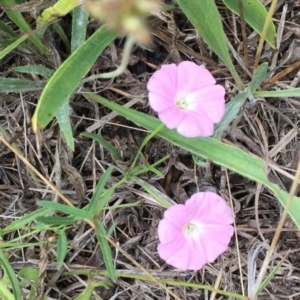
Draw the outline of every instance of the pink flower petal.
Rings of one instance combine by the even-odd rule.
[[[160,112],[169,108],[174,108],[174,100],[167,96],[160,95],[155,93],[149,93],[148,100],[149,98],[149,103],[152,109],[157,112]]]
[[[186,61],[181,63],[177,66],[173,64],[162,66],[160,70],[156,71],[149,80],[147,87],[149,91],[149,103],[153,110],[157,112],[160,119],[169,129],[173,129],[177,128],[177,132],[187,137],[210,136],[213,132],[215,123],[220,122],[225,112],[225,91],[223,87],[219,85],[215,85],[216,81],[209,71],[203,66],[199,66],[195,63]]]
[[[176,106],[174,106],[159,112],[158,115],[159,119],[170,129],[173,129],[179,126],[184,118],[185,116],[185,112],[180,109]]]
[[[210,118],[212,122],[216,123],[220,122],[225,112],[225,100],[224,102],[225,91],[223,87],[219,85],[215,85],[213,86],[207,87],[203,89],[196,91],[188,96],[189,109],[191,109],[195,112],[205,114]]]
[[[184,136],[187,137],[208,136],[212,135],[214,129],[214,125],[213,123],[206,115],[202,114],[197,115],[192,112],[186,112],[183,119],[181,121],[176,127],[177,127],[178,134],[179,133]]]
[[[203,88],[214,85],[216,81],[210,72],[202,65],[200,66],[192,62],[188,61],[184,61],[178,65],[177,70],[178,75],[177,86],[177,91],[185,93],[183,94],[188,94]]]
[[[231,209],[222,198],[218,195],[212,192],[206,192],[204,193],[198,193],[194,194],[191,198],[187,200],[185,204],[188,214],[194,219],[200,219],[207,224],[233,224],[233,218]],[[210,211],[212,210],[215,212],[212,214],[207,214],[206,211]]]
[[[149,80],[147,86],[148,92],[157,94],[167,97],[165,98],[173,99],[175,98],[177,89],[176,90],[177,84],[177,66],[174,64],[163,65],[159,70],[155,72]]]
[[[205,263],[213,261],[228,248],[228,245],[233,234],[233,229],[232,225],[233,219],[231,209],[221,197],[214,193],[210,192],[204,193],[196,193],[183,205],[174,205],[165,212],[164,216],[159,225],[158,235],[160,242],[158,246],[158,252],[161,258],[171,265],[182,270],[199,270]]]

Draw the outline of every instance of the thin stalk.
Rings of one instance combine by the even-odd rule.
[[[135,40],[134,38],[129,36],[125,43],[124,47],[122,60],[120,65],[116,70],[109,72],[100,74],[96,74],[86,78],[81,82],[84,83],[97,79],[104,78],[109,79],[107,78],[112,78],[116,77],[120,75],[126,70],[131,52],[133,46],[135,42]]]
[[[247,41],[247,37],[245,21],[244,14],[243,1],[241,0],[239,0],[239,7],[241,26],[243,40],[244,58],[244,64],[246,68],[247,70],[248,68],[248,58]],[[247,77],[247,73],[245,72],[243,76],[245,80]]]
[[[270,7],[265,23],[263,29],[260,39],[255,59],[254,68],[254,72],[255,72],[258,66],[260,57],[261,55],[263,46],[267,32],[268,29],[277,4],[278,0],[273,0]]]
[[[257,294],[262,283],[270,261],[274,252],[275,247],[277,243],[285,221],[293,198],[296,192],[298,185],[298,181],[300,177],[300,163],[299,161],[296,174],[289,194],[288,199],[280,220],[278,225],[273,239],[271,245],[268,250],[262,266],[250,296],[251,299],[256,299],[257,295]]]

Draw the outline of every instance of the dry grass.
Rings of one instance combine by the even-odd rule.
[[[143,281],[144,269],[157,279],[179,280],[213,286],[222,290],[241,294],[254,284],[255,270],[259,270],[275,231],[283,209],[272,194],[262,186],[208,162],[202,167],[195,164],[190,154],[159,139],[155,139],[145,147],[143,154],[151,163],[168,154],[172,157],[160,170],[165,176],[164,181],[152,174],[144,174],[139,178],[170,203],[182,203],[196,191],[212,190],[218,192],[229,202],[231,194],[236,221],[236,239],[232,240],[229,250],[212,264],[208,264],[199,272],[176,272],[157,256],[157,225],[163,214],[163,210],[152,198],[131,181],[119,187],[109,203],[122,204],[140,201],[141,206],[102,212],[101,217],[105,226],[109,227],[114,221],[117,225],[111,237],[118,247],[113,249],[114,262],[119,277],[116,282],[97,287],[94,292],[103,299],[173,299],[169,293],[156,282]],[[109,186],[123,178],[123,173],[130,165],[146,133],[131,123],[95,103],[91,103],[76,94],[72,101],[72,121],[76,144],[75,153],[69,152],[55,122],[43,132],[41,137],[42,156],[38,158],[35,137],[30,126],[30,120],[39,94],[35,92],[20,94],[0,94],[0,104],[1,135],[12,143],[37,170],[50,181],[77,207],[82,207],[88,203],[97,182],[109,164],[117,167],[109,181]],[[205,63],[220,83],[226,87],[228,99],[236,94],[237,90],[227,69],[207,47],[177,7],[173,11],[150,18],[149,24],[153,37],[153,43],[148,49],[136,48],[131,56],[128,70],[113,81],[95,81],[89,87],[109,99],[141,111],[152,114],[147,102],[146,83],[152,72],[164,63],[192,60],[200,64]],[[268,170],[269,178],[285,190],[289,191],[292,181],[279,171],[294,174],[299,161],[300,152],[298,130],[300,106],[298,98],[260,100],[248,102],[238,117],[223,136],[222,140],[261,157],[277,168]],[[55,233],[41,230],[21,242],[49,241],[39,246],[11,250],[9,259],[16,272],[26,267],[39,269],[39,286],[37,291],[39,296],[45,295],[50,299],[74,299],[87,285],[89,281],[99,282],[106,279],[105,269],[93,230],[85,223],[66,228],[69,245],[64,267],[56,271],[56,251],[50,246]],[[36,201],[43,199],[58,199],[54,192],[10,150],[1,143],[0,164],[0,211],[1,229],[15,220],[37,209]],[[267,61],[270,67],[264,87],[270,89],[299,87],[300,35],[299,17],[300,5],[295,2],[280,1],[274,17],[279,33],[277,43],[280,47],[277,53],[265,46],[260,62]],[[286,258],[271,282],[258,299],[300,299],[300,285],[299,232],[291,220],[287,220],[270,264],[269,272],[277,265],[282,258]],[[235,63],[240,74],[244,74],[245,82],[249,81],[259,37],[246,27],[248,62],[245,66],[243,43],[240,20],[219,3],[228,40],[237,59]],[[120,63],[123,41],[119,39],[109,47],[93,67],[91,74],[109,70]],[[16,51],[4,61],[0,61],[1,76],[16,76],[11,69],[12,65],[45,64],[39,56],[27,56]],[[102,147],[79,135],[84,130],[99,133],[117,147],[124,158],[124,164],[114,160]],[[168,285],[169,289],[180,299],[213,299],[208,291],[189,287]],[[5,241],[12,240],[25,233],[29,229],[25,228],[5,235]],[[58,40],[57,49],[62,57],[67,57]],[[135,265],[118,248],[122,249],[139,265]],[[30,290],[31,282],[23,289],[24,295]],[[214,299],[230,299],[226,296],[216,295]],[[67,30],[69,19],[62,23]]]

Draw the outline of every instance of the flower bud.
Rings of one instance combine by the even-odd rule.
[[[147,44],[150,40],[150,33],[147,28],[145,19],[150,13],[159,9],[160,4],[159,0],[85,0],[85,7],[93,18],[103,23],[107,23],[109,27],[121,34],[126,34],[132,37],[140,44]]]

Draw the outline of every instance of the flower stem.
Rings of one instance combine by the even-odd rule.
[[[122,60],[120,65],[116,70],[109,72],[100,74],[96,74],[86,78],[81,82],[83,83],[97,79],[104,78],[109,79],[107,78],[112,78],[116,77],[120,75],[125,71],[128,64],[128,63],[132,48],[135,42],[135,40],[134,38],[129,36],[126,41],[124,47]]]

